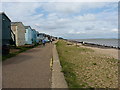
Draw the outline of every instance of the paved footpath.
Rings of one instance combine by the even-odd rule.
[[[3,70],[2,68],[3,72],[2,74],[3,82],[3,88],[50,88],[51,86],[51,74],[50,65],[50,61],[52,57],[52,50],[53,46],[52,44],[48,44],[44,47],[39,46],[35,48],[34,48],[22,53],[3,62]]]

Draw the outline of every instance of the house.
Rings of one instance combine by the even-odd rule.
[[[12,34],[11,25],[11,21],[8,17],[4,12],[0,12],[0,29],[3,29],[1,30],[0,31],[0,33],[3,35],[0,35],[0,39],[2,42],[2,53],[4,54],[8,54],[10,49],[10,45],[14,45],[16,43],[12,40],[15,38],[13,32]],[[13,39],[12,37],[13,35]]]
[[[25,34],[25,44],[32,44],[32,37],[33,39],[32,34],[33,32],[31,27],[29,26],[25,26],[26,31]]]
[[[11,22],[11,28],[14,34],[15,34],[16,46],[20,46],[25,45],[25,31],[26,31],[24,26],[22,22]]]
[[[45,34],[43,33],[37,33],[37,40],[40,42],[42,42],[43,39],[45,39]]]
[[[35,45],[37,38],[37,31],[34,29],[32,29],[32,41]]]

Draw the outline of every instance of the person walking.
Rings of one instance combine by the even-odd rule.
[[[50,43],[52,43],[52,39],[50,39]]]
[[[45,46],[46,43],[44,39],[42,41],[43,46]]]

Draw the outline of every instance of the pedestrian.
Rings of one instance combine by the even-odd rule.
[[[42,41],[43,46],[45,46],[46,43],[44,39]]]
[[[50,39],[51,44],[52,43],[52,39]]]

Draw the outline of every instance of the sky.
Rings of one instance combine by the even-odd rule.
[[[79,39],[98,38],[117,38],[118,36],[118,3],[116,2],[3,2],[2,5],[2,9],[0,9],[0,11],[1,11],[5,12],[12,22],[24,22],[22,23],[26,26],[30,26],[35,29],[41,33],[44,33],[59,37],[62,37],[68,39]]]

